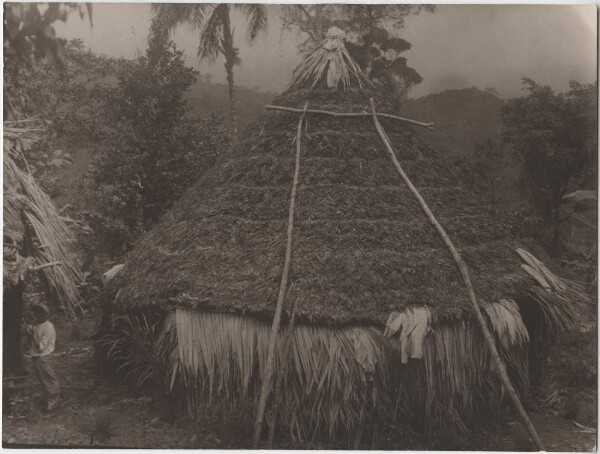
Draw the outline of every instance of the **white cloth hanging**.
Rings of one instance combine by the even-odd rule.
[[[394,311],[390,314],[385,327],[384,336],[392,338],[396,337],[400,345],[401,357],[402,364],[407,364],[409,358],[423,359],[423,345],[426,337],[430,330],[430,311],[425,307],[417,307],[415,308],[409,308],[402,313]]]

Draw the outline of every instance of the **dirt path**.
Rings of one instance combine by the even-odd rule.
[[[41,388],[31,368],[27,382],[32,386],[19,392],[21,401],[11,407],[5,399],[2,439],[4,447],[19,445],[82,447],[99,446],[149,448],[220,448],[220,441],[200,432],[188,419],[168,422],[163,421],[160,405],[148,397],[133,398],[125,386],[111,377],[97,374],[90,340],[72,340],[72,326],[55,323],[58,336],[57,350],[50,358],[61,385],[61,406],[47,415],[43,410]],[[78,319],[79,332],[94,333],[94,317]]]
[[[34,394],[21,403],[15,413],[3,416],[3,446],[20,445],[79,447],[104,446],[127,448],[219,448],[228,446],[216,437],[201,432],[186,417],[169,423],[162,420],[161,406],[148,397],[133,398],[122,384],[93,372],[94,364],[91,351],[52,357],[52,362],[61,382],[61,407],[46,415],[40,403],[41,393],[34,377],[30,378]]]
[[[233,447],[229,440],[221,440],[214,434],[204,433],[185,417],[173,422],[163,422],[160,407],[148,397],[132,398],[125,386],[106,377],[102,377],[93,372],[94,366],[91,350],[52,357],[62,385],[62,406],[51,414],[44,414],[34,400],[41,397],[35,378],[31,377],[34,393],[33,398],[23,403],[16,415],[3,415],[3,446],[20,445],[90,447],[94,435],[94,446],[149,448],[224,448]],[[592,451],[595,446],[596,434],[586,433],[569,420],[544,413],[534,413],[533,421],[549,451]],[[526,433],[517,421],[513,421],[488,436],[484,442],[486,450],[525,451],[532,449]]]

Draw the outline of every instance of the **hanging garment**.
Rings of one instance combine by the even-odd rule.
[[[401,357],[402,363],[406,364],[409,358],[423,359],[423,345],[426,336],[430,330],[430,313],[428,309],[424,307],[418,307],[416,308],[409,308],[404,312],[401,313],[393,311],[388,318],[384,332],[384,336],[389,337],[396,337],[400,345]]]

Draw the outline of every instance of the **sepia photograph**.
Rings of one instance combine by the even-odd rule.
[[[214,3],[128,3],[4,2],[3,7],[3,224],[2,448],[453,451],[596,452],[598,424],[598,7],[590,4]]]

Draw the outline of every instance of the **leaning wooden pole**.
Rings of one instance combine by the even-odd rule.
[[[272,422],[269,427],[267,442],[267,449],[272,449],[273,445],[277,421],[279,406],[279,398],[284,378],[286,363],[284,363],[284,368],[278,376],[273,394],[274,401],[272,407]],[[293,339],[295,324],[295,300],[292,301],[290,310],[291,316],[285,335],[283,346],[283,353],[284,361],[287,361]]]
[[[480,309],[466,264],[461,257],[444,229],[435,217],[424,199],[404,171],[397,159],[392,146],[388,138],[380,124],[375,109],[373,97],[370,101],[372,118],[376,129],[390,156],[394,166],[415,197],[416,197],[425,213],[442,238],[457,265],[467,290],[478,321],[491,354],[496,369],[503,385],[523,423],[528,431],[537,449],[541,451],[545,450],[542,442],[519,398],[507,374],[506,369],[500,357],[493,338]]]
[[[296,195],[299,177],[302,127],[308,105],[307,103],[300,117],[297,130],[296,143],[295,169],[290,198],[288,221],[287,240],[285,258],[278,298],[270,335],[266,365],[264,375],[262,379],[261,391],[258,404],[255,425],[253,447],[258,449],[263,422],[267,399],[269,395],[272,382],[276,342],[280,326],[283,305],[285,298],[289,274],[291,265],[293,230],[295,211]]]

